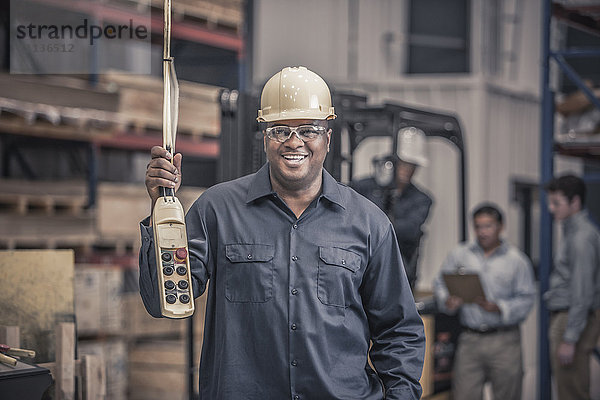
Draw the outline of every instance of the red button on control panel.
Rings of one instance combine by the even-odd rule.
[[[175,255],[176,258],[181,261],[185,260],[187,256],[187,250],[184,248],[180,248],[176,250]]]

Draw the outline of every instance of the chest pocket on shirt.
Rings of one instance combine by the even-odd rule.
[[[273,284],[273,267],[274,247],[270,245],[256,244],[231,244],[225,246],[225,251],[228,261],[225,266],[225,277],[226,283],[225,294],[227,299],[232,302],[266,302],[270,300],[272,296]]]
[[[346,298],[350,296],[354,286],[352,281],[355,273],[360,269],[361,260],[360,256],[348,250],[336,247],[319,247],[319,260],[317,282],[317,295],[320,301],[326,305],[340,307],[347,307]]]

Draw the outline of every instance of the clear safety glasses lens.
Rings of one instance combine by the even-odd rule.
[[[324,126],[304,125],[299,127],[277,126],[266,128],[266,135],[271,139],[282,143],[286,141],[291,137],[292,133],[295,133],[298,138],[305,142],[309,142],[324,134],[327,130]]]

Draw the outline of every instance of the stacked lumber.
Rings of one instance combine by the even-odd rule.
[[[145,311],[139,292],[122,293],[123,269],[117,266],[93,265],[78,265],[75,270],[75,310],[76,314],[79,355],[96,355],[106,366],[106,391],[109,399],[124,399],[129,392],[129,399],[141,399],[148,400],[164,398],[183,399],[189,398],[187,392],[186,340],[188,320],[179,319],[153,318]],[[195,300],[196,310],[193,318],[195,347],[194,361],[197,381],[197,370],[202,342],[206,301],[206,295]]]
[[[161,399],[184,400],[190,398],[187,393],[186,358],[185,341],[179,340],[177,341],[155,341],[137,344],[129,351],[129,368],[130,400],[157,400]]]
[[[138,134],[147,131],[155,131],[158,137],[162,131],[162,115],[163,83],[162,78],[145,75],[134,75],[115,72],[109,72],[100,76],[100,82],[93,88],[88,81],[69,77],[52,78],[30,77],[16,77],[6,74],[0,74],[0,131],[7,133],[79,140],[104,140],[133,131]],[[180,94],[179,133],[199,140],[201,136],[216,137],[220,134],[220,109],[219,96],[222,88],[179,80]]]
[[[129,382],[129,400],[185,399],[189,399],[187,381],[188,377],[187,358],[187,328],[188,320],[176,320],[161,318],[157,319],[149,316],[145,310],[138,294],[130,294],[125,297],[125,301],[127,313],[126,331],[129,338],[129,360],[128,364]],[[196,309],[193,317],[194,343],[193,367],[194,375],[194,391],[198,393],[198,367],[202,345],[206,304],[206,294],[194,300]]]
[[[87,183],[82,181],[36,181],[0,180],[0,248],[8,249],[29,248],[74,248],[88,253],[95,248],[109,250],[116,254],[124,254],[134,252],[139,248],[139,222],[149,214],[150,202],[144,186],[140,184],[99,183],[97,190],[97,205],[95,209],[87,209],[88,193]],[[177,194],[186,211],[204,190],[200,188],[184,187]]]
[[[44,76],[0,74],[0,131],[8,133],[88,140],[95,137],[109,135],[120,120],[116,107],[118,100],[118,94],[99,88],[92,87],[87,80],[65,77],[48,77]]]
[[[243,18],[243,0],[179,0],[172,3],[173,18],[178,21],[187,21],[196,23],[205,23],[208,29],[224,31],[232,31],[239,34],[242,30]],[[149,13],[154,10],[162,12],[164,0],[101,0],[104,2],[127,7],[134,7],[138,10]]]
[[[185,17],[187,16],[207,21],[209,27],[226,27],[235,29],[238,33],[242,31],[243,19],[243,0],[183,0],[173,3],[173,11],[176,18],[179,16]],[[152,0],[153,5],[159,4],[162,0]]]
[[[162,131],[163,82],[161,78],[150,76],[120,74],[116,72],[101,75],[101,82],[119,94],[118,107],[117,111],[121,118],[122,129],[127,130],[130,126],[136,131]],[[206,136],[215,137],[220,134],[220,112],[219,97],[221,88],[183,81],[179,81],[180,96],[178,124],[178,134],[187,135],[194,137]]]
[[[140,295],[137,293],[124,293],[122,297],[122,301],[125,318],[124,323],[124,332],[127,337],[147,340],[152,338],[165,339],[182,338],[187,332],[187,320],[182,319],[154,318],[147,313],[142,302]],[[195,300],[194,327],[194,334],[196,338],[201,338],[204,331],[204,318],[206,306],[206,296],[204,295]]]

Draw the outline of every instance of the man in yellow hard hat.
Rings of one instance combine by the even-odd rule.
[[[256,173],[208,188],[189,210],[186,219],[194,295],[199,297],[209,285],[200,372],[200,398],[215,400],[259,399],[263,400],[366,399],[418,399],[425,344],[422,322],[416,310],[392,226],[383,212],[353,190],[336,182],[323,166],[332,136],[327,122],[335,117],[328,87],[321,77],[304,67],[283,68],[267,82],[262,93],[258,120],[264,124],[264,146],[268,162]],[[141,223],[142,245],[140,252],[140,292],[149,314],[160,316],[151,228],[146,220]],[[181,181],[181,154],[174,155],[174,166],[169,161],[170,155],[160,147],[154,147],[146,178],[146,185],[153,202],[158,199],[158,186],[178,188]],[[375,368],[369,367],[368,354]]]

